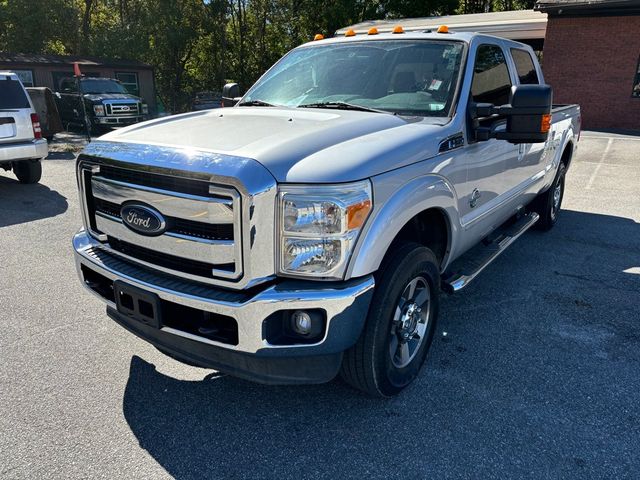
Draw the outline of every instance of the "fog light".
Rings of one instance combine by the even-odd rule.
[[[292,315],[293,328],[295,332],[301,335],[309,335],[312,330],[312,323],[311,316],[307,313],[303,311],[295,311]]]

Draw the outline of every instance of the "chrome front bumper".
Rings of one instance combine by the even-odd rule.
[[[109,116],[95,117],[94,123],[102,125],[129,125],[141,122],[145,120],[145,115],[133,115],[131,116]]]
[[[374,279],[370,276],[346,282],[332,283],[288,280],[262,287],[255,287],[248,293],[244,291],[235,292],[186,281],[172,280],[153,274],[103,249],[101,244],[82,230],[73,237],[76,265],[79,276],[87,288],[106,303],[112,313],[117,306],[88,287],[82,269],[88,269],[112,281],[119,280],[157,296],[166,301],[200,310],[230,317],[236,320],[238,327],[238,344],[232,345],[218,342],[173,328],[162,326],[159,331],[178,337],[225,350],[265,356],[301,357],[307,355],[328,355],[340,353],[352,346],[360,335],[373,293]],[[265,338],[263,323],[269,316],[283,310],[299,310],[320,309],[326,311],[326,328],[324,336],[319,342],[311,344],[271,345]],[[144,334],[133,332],[144,338]]]

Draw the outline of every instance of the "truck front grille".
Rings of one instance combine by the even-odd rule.
[[[107,115],[112,116],[124,116],[139,115],[139,103],[106,103],[106,111]]]
[[[102,242],[106,250],[160,271],[197,281],[216,284],[221,279],[233,282],[241,278],[243,274],[241,239],[241,196],[233,187],[185,177],[172,170],[164,174],[81,161],[79,165],[79,176],[85,209],[86,223],[93,236]],[[131,202],[151,207],[159,212],[166,222],[166,228],[160,236],[147,236],[132,230],[122,220],[120,212],[123,205]]]

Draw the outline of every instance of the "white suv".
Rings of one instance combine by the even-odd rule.
[[[13,73],[0,71],[0,168],[7,170],[12,170],[21,183],[37,183],[41,177],[41,159],[47,156],[48,152],[47,140],[42,137],[39,119],[28,95],[18,77]]]

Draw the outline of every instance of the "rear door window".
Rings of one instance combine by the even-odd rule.
[[[60,83],[60,91],[63,93],[77,93],[77,86],[75,80],[69,79],[63,79]]]
[[[7,109],[23,109],[30,108],[30,103],[21,84],[16,80],[10,77],[0,77],[0,110]]]
[[[516,67],[516,72],[519,78],[519,84],[539,84],[539,80],[532,57],[527,51],[519,49],[511,49],[511,53]]]

